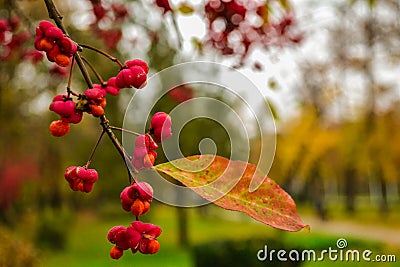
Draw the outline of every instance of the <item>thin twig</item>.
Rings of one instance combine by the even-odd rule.
[[[70,71],[68,79],[67,88],[66,86],[67,92],[67,98],[68,98],[71,96],[69,95],[78,96],[80,95],[76,93],[72,90],[71,89],[72,77],[73,71],[75,64],[75,54],[72,58],[71,64]]]
[[[103,86],[104,82],[104,81],[101,76],[94,67],[85,57],[81,56],[82,60],[87,64],[94,74],[99,81]]]
[[[131,160],[117,138],[112,130],[110,124],[109,126],[109,122],[104,115],[100,117],[101,124],[106,133],[109,137],[123,159],[128,170],[129,178],[130,183],[132,183],[132,177],[131,173],[133,173],[137,174],[138,172],[133,166],[131,163]]]
[[[101,50],[95,47],[88,45],[84,44],[80,44],[80,47],[89,49],[98,53],[104,56],[112,61],[116,63],[121,67],[119,68],[123,68],[124,66],[117,58],[112,56],[104,51]]]
[[[81,57],[77,51],[75,55],[76,57],[76,61],[85,80],[89,88],[93,88],[93,83],[87,70]]]
[[[118,127],[114,126],[110,126],[111,129],[117,130],[123,132],[129,133],[137,136],[138,136],[142,135],[136,132],[125,129]]]
[[[105,130],[103,129],[94,147],[93,148],[88,160],[85,166],[85,168],[86,170],[89,166],[93,158],[97,148],[105,132]]]

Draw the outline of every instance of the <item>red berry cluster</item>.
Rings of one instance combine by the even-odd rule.
[[[66,170],[64,174],[65,179],[67,180],[69,184],[71,189],[75,191],[79,191],[83,192],[88,193],[93,189],[94,184],[98,179],[98,174],[96,170],[94,169],[88,169],[84,167],[76,166],[71,166],[66,169]]]
[[[132,158],[132,164],[136,170],[149,169],[153,166],[154,163],[157,156],[157,154],[155,151],[158,147],[158,145],[154,142],[152,138],[149,134],[144,134],[146,135],[140,135],[136,138],[135,143],[134,154]]]
[[[64,35],[62,31],[49,21],[43,20],[36,29],[36,37],[34,43],[35,47],[37,50],[46,52],[46,55],[49,61],[54,62],[60,66],[65,67],[71,65],[71,58],[77,51],[77,45],[68,37]]]
[[[160,227],[156,225],[149,223],[144,223],[140,221],[133,221],[129,227],[119,226],[115,226],[109,230],[108,235],[108,239],[111,243],[116,245],[111,249],[110,254],[111,258],[115,259],[119,259],[123,254],[124,250],[131,249],[132,253],[136,253],[138,251],[144,254],[152,254],[156,253],[160,249],[160,245],[156,238],[160,235],[162,231]]]
[[[144,135],[140,135],[136,138],[135,143],[134,154],[132,158],[132,165],[138,170],[146,169],[150,169],[153,165],[158,154],[154,151],[159,147],[156,143],[159,143],[172,136],[171,127],[171,118],[167,113],[163,112],[158,112],[152,116],[150,128],[148,133]]]
[[[154,140],[159,143],[172,136],[171,127],[172,124],[170,116],[167,113],[163,112],[158,112],[153,115],[153,116],[151,120],[150,131],[151,134],[153,134]]]
[[[270,1],[257,1],[217,0],[208,0],[205,6],[205,11],[208,22],[208,38],[205,45],[210,45],[219,51],[224,55],[239,55],[242,62],[249,53],[251,46],[258,45],[265,47],[273,45],[281,45],[285,43],[297,43],[301,41],[302,37],[298,34],[294,34],[290,29],[294,24],[294,18],[290,15],[289,8],[285,7],[280,8],[284,16],[274,19],[270,13],[271,5]],[[256,14],[258,18],[254,19]]]
[[[54,97],[53,101],[50,105],[49,109],[60,116],[60,120],[52,122],[50,126],[50,131],[53,136],[59,137],[68,133],[70,129],[69,123],[77,124],[82,120],[83,112],[93,115],[95,118],[104,115],[104,110],[106,106],[106,95],[109,94],[114,96],[118,95],[121,89],[125,87],[137,86],[137,88],[141,88],[146,84],[148,68],[147,63],[138,59],[126,61],[126,63],[116,77],[111,77],[108,81],[101,84],[94,84],[92,88],[85,90],[83,94],[77,95],[77,100],[75,103],[70,95],[58,95]],[[137,71],[136,75],[133,75],[133,71]],[[120,82],[117,84],[119,76]],[[129,70],[130,75],[126,74]]]
[[[84,91],[84,100],[79,103],[80,109],[87,112],[87,113],[92,115],[95,117],[99,117],[103,115],[104,115],[104,109],[106,106],[106,98],[105,98],[107,91],[102,86],[98,84],[94,84],[92,89],[90,88]]]
[[[119,42],[122,38],[122,31],[120,27],[121,23],[124,22],[129,15],[129,13],[125,6],[121,4],[115,3],[107,4],[100,0],[89,0],[92,6],[92,11],[95,18],[93,22],[90,26],[92,30],[98,38],[102,39],[108,51],[115,50]]]
[[[58,120],[51,122],[49,127],[50,131],[51,134],[56,137],[60,137],[65,135],[66,134],[70,131],[70,127],[69,123],[65,122],[61,120]]]
[[[139,89],[145,86],[146,82],[147,76],[149,69],[147,65],[144,61],[140,60],[131,60],[127,61],[122,69],[116,77],[115,83],[117,87],[122,88],[128,88],[133,87]]]
[[[43,59],[43,54],[37,51],[30,48],[24,48],[24,43],[25,45],[32,35],[28,31],[20,29],[21,22],[19,18],[15,16],[11,16],[10,18],[6,19],[0,19],[0,59],[3,61],[8,61],[16,58],[17,59],[30,60],[34,65]],[[17,57],[14,56],[17,55]]]
[[[61,122],[62,121],[66,123],[71,123],[75,124],[79,123],[82,119],[83,115],[82,111],[76,108],[76,104],[72,101],[72,98],[70,98],[66,95],[58,95],[53,98],[53,102],[50,104],[49,109],[59,115],[60,115]]]
[[[83,115],[82,111],[76,108],[76,104],[71,100],[73,99],[65,95],[58,95],[54,97],[52,102],[49,107],[50,110],[56,113],[60,116],[60,120],[53,121],[50,125],[50,132],[53,136],[60,137],[66,135],[70,131],[70,127],[69,123],[78,124],[82,119]]]
[[[115,76],[104,82],[97,71],[92,67],[100,83],[95,85],[88,81],[89,88],[79,95],[70,89],[71,79],[69,79],[66,94],[61,94],[54,97],[49,109],[59,115],[59,120],[53,121],[50,125],[50,131],[53,136],[62,136],[69,132],[71,123],[76,124],[81,122],[84,112],[100,118],[103,130],[85,166],[71,166],[66,169],[64,176],[72,190],[88,193],[92,191],[94,184],[98,179],[98,172],[94,169],[88,169],[97,147],[104,133],[108,134],[124,158],[128,158],[115,135],[113,134],[112,129],[125,130],[110,125],[104,114],[107,94],[118,95],[121,89],[133,87],[140,89],[146,85],[149,68],[146,62],[137,59],[127,61],[124,65],[118,60],[112,57],[105,52],[89,46],[81,46],[96,51],[120,65],[120,72]],[[110,256],[114,259],[120,258],[125,250],[130,249],[134,254],[138,251],[144,254],[154,254],[159,250],[160,245],[156,238],[161,234],[161,227],[152,224],[139,221],[139,217],[147,213],[153,198],[153,189],[147,182],[138,182],[129,173],[130,186],[126,187],[120,194],[120,198],[123,209],[132,213],[137,218],[129,227],[119,226],[113,227],[108,233],[108,240],[115,245],[110,252]],[[172,135],[171,130],[171,118],[165,112],[158,112],[152,118],[149,132],[138,136],[135,142],[134,154],[131,159],[135,174],[140,170],[152,167],[157,155],[155,151],[158,147],[157,142],[161,142]],[[77,51],[76,44],[70,39],[63,35],[62,31],[49,22],[41,21],[37,30],[37,36],[35,42],[36,48],[46,52],[49,60],[54,61],[59,65],[64,65],[67,60],[63,57],[68,57],[68,65],[71,57]],[[81,71],[86,79],[90,81],[86,71]],[[129,172],[131,169],[129,162],[125,162]],[[81,59],[79,54],[76,54],[77,60]],[[76,47],[71,49],[72,44]]]
[[[114,259],[118,259],[123,255],[123,251],[130,248],[133,253],[139,251],[144,254],[151,254],[156,253],[159,249],[160,245],[156,239],[161,234],[161,228],[155,225],[147,223],[143,223],[138,220],[140,216],[144,215],[149,211],[151,203],[153,199],[153,189],[147,182],[133,182],[130,186],[126,187],[120,194],[121,204],[124,210],[132,213],[138,219],[132,225],[126,228],[123,226],[116,226],[111,229],[108,234],[108,240],[115,245],[110,252],[110,256]],[[137,170],[148,169],[153,166],[157,153],[154,151],[159,147],[153,140],[161,142],[172,135],[171,130],[171,119],[169,115],[163,112],[158,112],[152,116],[149,133],[136,137],[135,143],[134,154],[132,158],[132,165]]]
[[[118,259],[123,255],[123,251],[126,250],[131,249],[132,253],[136,253],[138,251],[144,254],[154,254],[159,250],[160,246],[159,242],[155,239],[161,234],[161,227],[148,223],[144,223],[138,220],[139,216],[144,215],[150,208],[150,204],[153,198],[153,189],[147,182],[134,182],[133,184],[125,188],[120,195],[121,202],[123,209],[130,212],[138,219],[130,224],[132,225],[128,227],[120,226],[114,226],[108,233],[108,240],[115,245],[111,250],[110,253],[111,258]]]
[[[137,182],[127,187],[121,192],[120,197],[122,206],[124,210],[130,212],[137,217],[145,214],[150,208],[150,204],[153,198],[153,189],[148,183],[144,182]]]

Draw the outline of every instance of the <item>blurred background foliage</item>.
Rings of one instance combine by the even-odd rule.
[[[344,220],[356,225],[371,222],[377,226],[398,230],[400,170],[399,85],[397,76],[400,54],[400,3],[396,0],[383,0],[377,1],[354,0],[350,1],[333,1],[330,5],[339,21],[324,30],[327,39],[326,56],[320,58],[309,56],[297,63],[300,77],[290,93],[296,100],[294,116],[281,116],[286,112],[267,99],[277,120],[277,147],[275,159],[269,175],[291,194],[298,204],[301,216],[312,221],[314,217],[327,221]],[[61,139],[50,137],[47,126],[56,117],[47,110],[53,96],[65,90],[67,77],[45,60],[36,64],[21,60],[21,55],[17,53],[2,59],[0,67],[0,183],[0,255],[15,255],[9,258],[0,256],[0,266],[55,266],[67,262],[72,266],[110,266],[111,262],[99,263],[96,258],[106,258],[109,247],[104,236],[113,223],[126,224],[130,220],[119,207],[119,193],[128,181],[124,164],[108,139],[103,139],[93,162],[101,177],[90,195],[72,193],[63,177],[66,166],[84,164],[101,129],[97,120],[86,116],[81,124],[73,127],[70,133]],[[191,40],[197,46],[189,53],[181,47],[179,36],[173,25],[176,13],[164,13],[150,1],[102,1],[107,10],[112,10],[112,4],[124,4],[130,13],[125,20],[117,21],[116,11],[107,19],[93,26],[98,18],[93,11],[97,1],[55,1],[64,16],[64,23],[76,42],[88,43],[108,51],[123,61],[132,57],[147,60],[153,73],[175,64],[194,59],[221,60],[237,66],[234,56],[223,55],[204,46],[197,40]],[[231,213],[222,212],[211,205],[194,210],[171,208],[156,202],[150,216],[164,228],[165,253],[161,252],[154,260],[136,255],[137,261],[147,266],[157,265],[160,261],[171,266],[201,265],[211,252],[225,250],[243,252],[248,248],[254,261],[257,245],[245,243],[216,244],[203,246],[205,242],[229,239],[250,240],[255,237],[271,240],[285,240],[286,236]],[[199,141],[207,137],[216,141],[219,155],[229,156],[230,145],[225,130],[209,120],[192,121],[181,133],[180,144],[184,156],[199,153]],[[16,15],[22,19],[19,32],[26,30],[33,32],[37,22],[48,17],[43,1],[23,1],[1,0],[0,5],[0,17],[6,20]],[[234,102],[219,92],[199,92],[199,88],[182,87],[163,97],[153,109],[168,112],[180,103],[197,95],[208,95],[234,106]],[[116,126],[122,125],[124,111],[133,92],[123,91],[119,97],[107,97],[107,118]],[[85,51],[84,56],[97,67],[106,80],[118,71],[117,66],[94,52]],[[77,92],[86,89],[85,83],[75,70],[72,86]],[[317,235],[311,246],[335,242],[335,238]],[[304,242],[305,236],[299,241],[293,236],[281,244],[293,249],[295,244]],[[266,89],[279,95],[279,81],[273,80]],[[193,254],[182,248],[177,252],[179,244],[194,245]],[[277,1],[296,15],[295,4],[289,8],[288,1]],[[388,235],[378,251],[385,251],[392,236]],[[302,5],[316,6],[325,4],[314,1],[303,1]],[[307,29],[302,29],[305,40],[315,38]],[[250,55],[242,68],[254,68]],[[251,162],[257,162],[257,149],[251,152]],[[27,50],[32,44],[32,39],[18,48]],[[130,255],[119,262],[129,267]],[[89,247],[95,243],[102,244],[97,252]],[[250,141],[256,147],[260,145],[257,137]],[[158,163],[165,162],[162,152],[157,159]],[[333,234],[330,230],[319,230],[324,234]],[[366,248],[364,241],[353,241]],[[79,258],[82,263],[73,263],[73,258]],[[94,256],[80,255],[86,251]],[[77,243],[81,251],[73,250]],[[200,7],[198,3],[193,5],[195,10]]]

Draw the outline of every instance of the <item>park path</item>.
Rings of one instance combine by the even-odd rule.
[[[311,232],[318,232],[332,234],[339,237],[343,238],[350,237],[370,240],[380,242],[392,246],[400,247],[400,222],[399,224],[399,228],[393,228],[381,226],[367,225],[346,221],[323,221],[318,219],[314,217],[304,217],[302,220],[311,226]]]

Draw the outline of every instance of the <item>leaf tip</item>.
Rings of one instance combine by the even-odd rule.
[[[311,232],[311,228],[310,225],[305,225],[302,230],[306,232],[306,233],[310,233]]]

